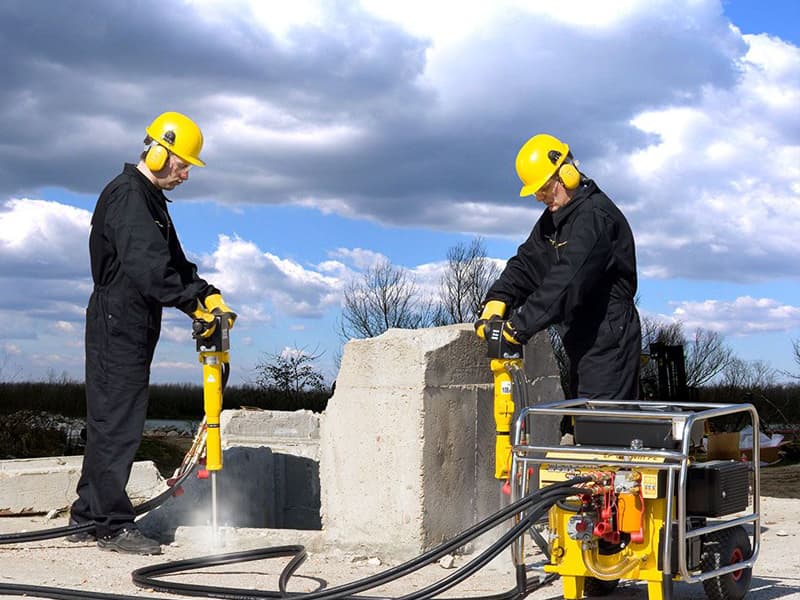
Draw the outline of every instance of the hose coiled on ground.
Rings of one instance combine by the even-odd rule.
[[[588,479],[581,477],[544,488],[502,509],[444,543],[411,560],[372,576],[331,588],[303,594],[287,592],[290,579],[306,559],[305,547],[298,545],[283,546],[223,554],[163,563],[138,569],[132,573],[133,584],[158,591],[189,596],[222,597],[237,600],[250,600],[291,597],[295,600],[355,600],[354,595],[389,583],[429,565],[504,522],[515,514],[523,514],[522,518],[484,551],[454,573],[424,588],[401,597],[396,600],[427,600],[455,586],[484,566],[522,535],[556,502],[580,491],[572,487]],[[289,556],[293,557],[279,576],[278,589],[264,591],[162,581],[156,577],[207,567]],[[95,600],[133,600],[139,597],[16,584],[0,584],[0,594],[68,600],[87,598]],[[483,596],[481,600],[520,600],[543,583],[526,581],[518,577],[518,585],[513,589],[490,597]],[[76,527],[51,529],[51,533],[59,530],[74,534]],[[364,600],[368,596],[358,595],[358,600]]]

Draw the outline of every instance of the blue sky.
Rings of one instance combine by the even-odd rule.
[[[623,209],[637,238],[640,311],[649,317],[720,331],[740,359],[768,361],[774,368],[798,372],[790,342],[800,337],[800,14],[799,2],[742,0],[577,0],[517,2],[280,2],[210,1],[115,3],[0,2],[0,49],[4,55],[0,109],[4,133],[0,151],[0,315],[0,377],[24,380],[66,376],[80,380],[83,372],[83,313],[91,289],[87,242],[91,212],[101,187],[141,152],[145,126],[160,112],[176,109],[193,117],[204,128],[206,169],[193,169],[189,182],[170,195],[172,215],[185,250],[241,317],[233,334],[233,382],[252,381],[254,365],[264,356],[296,347],[325,352],[318,366],[333,380],[341,343],[337,328],[343,286],[382,256],[409,270],[423,290],[435,291],[448,248],[481,235],[491,257],[504,262],[527,236],[542,207],[519,197],[513,157],[529,136],[546,131],[569,142],[582,167]],[[155,382],[198,382],[200,375],[186,317],[170,308],[152,370]]]

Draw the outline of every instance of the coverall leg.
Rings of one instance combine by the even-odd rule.
[[[93,293],[87,310],[86,351],[87,436],[82,473],[78,486],[78,497],[71,510],[72,518],[79,522],[95,520],[97,537],[110,537],[124,526],[132,524],[135,518],[132,504],[125,490],[142,435],[147,411],[150,368],[160,326],[160,308],[156,320],[143,303],[135,307],[127,289],[116,292],[101,288]]]

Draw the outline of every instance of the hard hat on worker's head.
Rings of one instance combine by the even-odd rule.
[[[534,195],[556,172],[567,189],[575,189],[580,182],[580,174],[572,164],[565,162],[570,155],[569,145],[548,134],[538,134],[529,139],[521,148],[516,159],[516,171],[523,184],[519,196],[527,196]]]
[[[195,122],[183,114],[175,112],[166,112],[156,117],[146,129],[147,137],[144,142],[148,143],[151,139],[155,144],[147,151],[145,162],[150,170],[154,172],[160,171],[165,165],[169,154],[164,149],[176,155],[183,160],[193,165],[202,167],[206,165],[199,157],[203,144],[203,136],[201,130]]]

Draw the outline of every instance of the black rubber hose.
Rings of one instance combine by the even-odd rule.
[[[289,579],[305,559],[305,549],[301,546],[286,546],[185,560],[139,569],[133,574],[135,584],[161,591],[246,600],[268,598],[292,597],[304,600],[329,600],[351,598],[348,594],[373,588],[395,580],[428,564],[473,538],[496,526],[509,517],[534,505],[528,516],[522,518],[519,523],[486,551],[444,582],[433,583],[437,594],[455,585],[484,565],[510,543],[536,520],[545,509],[559,498],[579,492],[569,487],[586,479],[585,477],[553,485],[514,503],[477,524],[447,543],[397,567],[359,581],[326,590],[304,594],[291,594],[286,591]],[[263,591],[182,584],[165,584],[157,580],[147,578],[145,574],[166,574],[200,567],[287,556],[293,557],[280,577],[280,591]],[[79,598],[90,598],[96,600],[132,600],[137,597],[132,596],[16,584],[0,584],[0,592],[5,594],[68,600]],[[528,585],[524,593],[516,590],[485,598],[492,600],[518,600],[538,586]],[[431,597],[429,590],[425,598]],[[358,596],[362,600],[370,597]]]
[[[133,596],[96,592],[92,592],[84,590],[75,590],[42,586],[35,586],[23,584],[0,584],[0,593],[4,596],[21,596],[37,598],[49,598],[57,600],[78,600],[82,599],[103,600],[142,600],[142,596]]]
[[[522,519],[499,538],[483,552],[453,574],[427,587],[402,597],[398,600],[422,600],[426,598],[431,598],[451,588],[472,575],[491,561],[519,537],[524,534],[534,521],[547,511],[552,502],[545,501],[536,505],[531,511],[531,515]]]
[[[569,503],[562,500],[559,500],[556,504],[560,509],[566,512],[576,513],[580,512],[580,507]]]
[[[450,589],[470,576],[484,566],[506,548],[529,527],[531,521],[524,519],[513,528],[507,532],[490,547],[469,563],[450,576],[402,598],[418,600],[432,598]],[[327,590],[305,594],[292,594],[291,597],[300,600],[311,600],[324,598],[328,600],[377,600],[373,597],[361,595],[356,596],[350,595],[355,589],[362,591],[390,583],[434,561],[430,560],[420,561],[424,555],[405,564],[362,580]],[[517,588],[501,593],[489,596],[481,596],[480,600],[519,600],[545,583],[544,582],[526,586],[524,591],[520,592]],[[532,520],[536,519],[552,504],[552,500],[539,503],[534,511]],[[279,597],[275,592],[258,592],[256,598],[271,597]],[[240,591],[224,588],[226,594]],[[563,494],[572,494],[577,490],[564,490]],[[450,600],[478,600],[474,598],[455,599]],[[241,592],[252,594],[252,590],[241,590]],[[170,589],[163,589],[160,591],[175,591]],[[217,592],[224,589],[218,587]],[[476,535],[484,532],[479,530]],[[446,546],[453,546],[449,542]]]
[[[223,393],[226,388],[228,381],[230,373],[230,363],[224,361],[221,366],[222,366],[222,374],[221,389]]]
[[[585,481],[586,477],[572,480],[553,485],[514,503],[469,528],[451,540],[407,562],[369,577],[332,588],[300,595],[303,600],[328,600],[341,599],[385,584],[407,575],[431,563],[498,525],[513,515],[523,511],[531,505],[546,502],[550,504],[558,499],[579,492],[569,486]],[[167,583],[153,577],[189,570],[193,568],[214,566],[231,562],[231,556],[237,560],[253,560],[270,557],[266,549],[228,555],[218,555],[145,567],[135,570],[132,575],[133,582],[138,586],[158,591],[198,596],[217,597],[224,593],[226,597],[267,598],[280,597],[280,592],[203,586],[197,584]],[[287,582],[299,565],[289,564],[281,575],[282,581]],[[528,519],[523,518],[524,528],[530,527]]]

